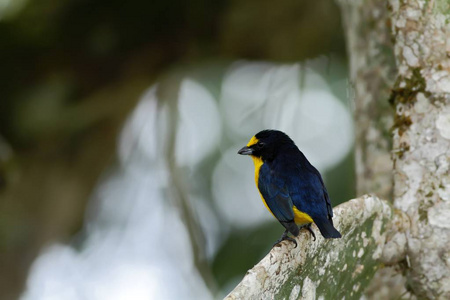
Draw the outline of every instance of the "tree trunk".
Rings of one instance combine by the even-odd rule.
[[[390,199],[392,195],[392,163],[390,157],[391,143],[390,132],[393,122],[392,109],[387,100],[390,94],[395,78],[395,65],[393,47],[391,39],[390,29],[387,25],[389,21],[387,5],[384,1],[377,0],[361,1],[350,1],[340,0],[344,30],[346,35],[349,60],[350,80],[350,95],[354,104],[355,134],[356,132],[355,147],[356,185],[357,195],[373,193],[384,199]]]
[[[450,126],[450,3],[446,0],[440,1],[408,1],[404,2],[390,1],[392,12],[392,31],[395,41],[395,55],[398,72],[392,98],[395,109],[395,124],[393,132],[394,192],[394,201],[395,207],[407,213],[411,221],[411,228],[407,240],[410,268],[406,269],[411,288],[418,297],[450,299]]]
[[[340,0],[348,43],[357,133],[356,156],[358,181],[357,186],[358,192],[371,192],[393,200],[395,210],[388,203],[373,196],[366,196],[343,204],[335,209],[337,227],[343,234],[343,239],[328,241],[319,238],[314,244],[306,234],[301,234],[298,249],[286,243],[274,248],[263,260],[247,273],[242,282],[228,295],[226,299],[266,299],[283,297],[291,299],[323,299],[348,297],[355,298],[361,295],[381,265],[390,265],[394,274],[404,273],[407,278],[396,282],[407,283],[406,289],[418,298],[450,299],[450,44],[450,3],[446,0],[435,1],[393,0],[387,4],[382,0],[352,1]],[[383,279],[378,272],[371,289],[380,290]],[[398,285],[387,288],[387,296],[395,297],[389,288],[398,289]],[[389,101],[394,109],[389,111]]]

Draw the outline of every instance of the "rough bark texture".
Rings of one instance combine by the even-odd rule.
[[[354,104],[354,113],[355,123],[358,124],[355,128],[356,137],[355,141],[356,179],[357,194],[374,193],[385,199],[390,199],[392,195],[392,163],[390,157],[391,144],[390,140],[390,129],[393,123],[393,111],[386,100],[389,96],[395,79],[395,68],[393,48],[390,30],[388,25],[389,19],[386,2],[381,0],[355,1],[341,0],[339,2],[342,12],[344,29],[346,36],[349,59],[350,79],[350,97]]]
[[[351,200],[335,208],[334,223],[343,236],[340,240],[325,240],[319,234],[315,243],[311,238],[308,232],[302,232],[297,239],[298,243],[297,249],[291,242],[282,242],[280,246],[275,246],[264,259],[248,272],[242,281],[225,299],[237,299],[330,299],[357,298],[362,295],[365,287],[370,281],[382,260],[387,258],[392,259],[404,255],[405,247],[405,239],[404,234],[408,223],[402,213],[397,214],[388,203],[373,196],[364,196],[357,199]],[[396,242],[391,243],[392,247],[384,248],[386,241],[396,235]]]
[[[411,288],[418,298],[450,299],[450,121],[450,4],[447,0],[435,1],[417,1],[390,1],[392,12],[392,30],[395,41],[395,58],[399,70],[392,99],[395,109],[395,125],[393,133],[393,147],[398,150],[393,152],[395,184],[394,189],[394,203],[396,207],[407,213],[411,221],[411,228],[407,240],[408,255],[410,267],[406,269]]]

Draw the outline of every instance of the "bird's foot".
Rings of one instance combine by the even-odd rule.
[[[311,227],[311,223],[307,223],[309,224],[302,225],[300,228],[300,229],[305,228],[310,232],[313,238],[313,241],[316,241],[316,236],[314,232]]]
[[[295,248],[297,247],[297,243],[295,239],[289,236],[288,237],[288,232],[287,230],[282,234],[281,238],[274,243],[273,247],[277,245],[283,241],[283,240],[287,240],[293,242],[295,245],[294,249]]]

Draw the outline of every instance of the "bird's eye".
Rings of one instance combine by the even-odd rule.
[[[263,148],[265,144],[261,142],[259,142],[256,144],[257,148],[261,149],[262,148]]]

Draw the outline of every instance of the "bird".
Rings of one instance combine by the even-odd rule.
[[[266,207],[285,229],[281,237],[274,246],[285,240],[289,240],[297,246],[296,240],[288,235],[290,233],[297,238],[301,228],[307,229],[316,241],[315,234],[311,227],[312,222],[316,224],[324,238],[341,238],[341,233],[333,226],[333,211],[329,196],[320,173],[307,159],[288,135],[281,131],[277,130],[266,129],[259,132],[251,138],[247,145],[239,150],[238,154],[251,156],[255,167],[255,182],[263,202]]]

